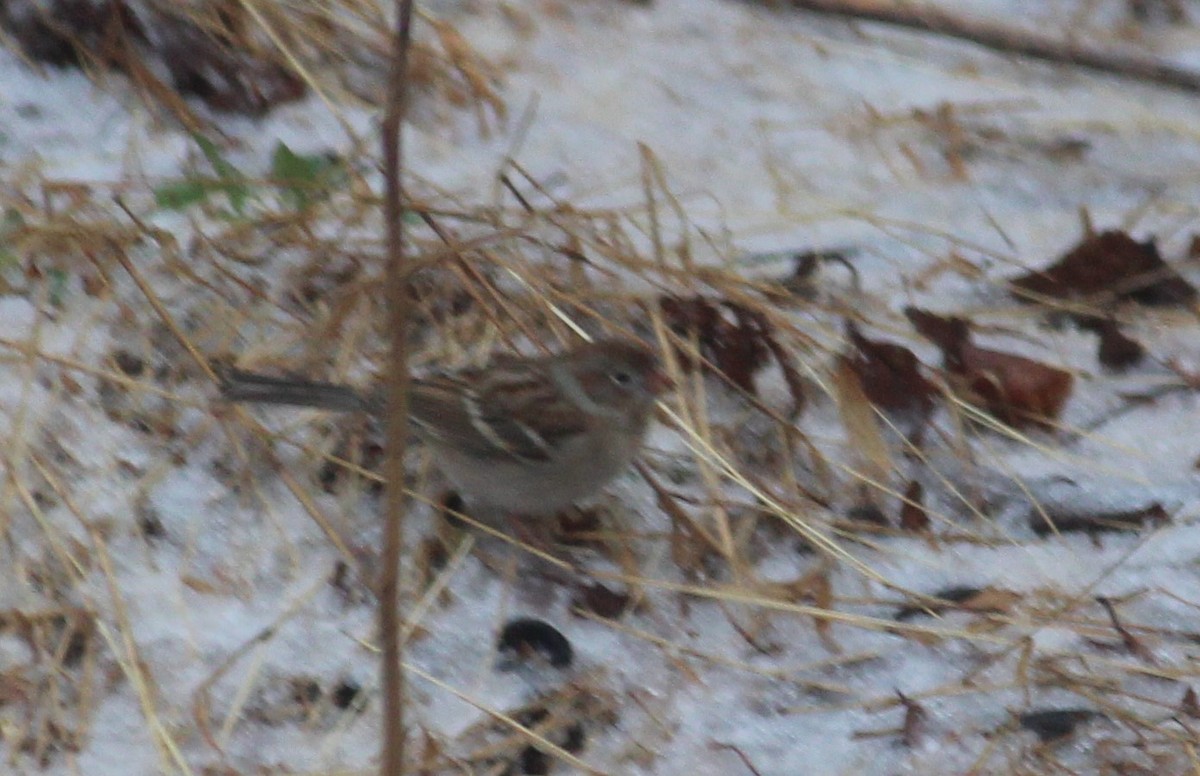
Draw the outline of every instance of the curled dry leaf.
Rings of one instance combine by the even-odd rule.
[[[1163,260],[1153,240],[1139,243],[1122,231],[1114,230],[1088,236],[1050,267],[1013,280],[1014,295],[1027,302],[1030,294],[1054,298],[1084,300],[1099,306],[1127,300],[1147,305],[1186,305],[1197,299],[1197,290]],[[1094,332],[1099,336],[1098,359],[1107,368],[1121,370],[1136,364],[1145,355],[1143,346],[1123,333],[1115,320],[1098,315],[1077,313],[1072,316],[1081,328]]]
[[[860,284],[857,270],[850,261],[850,251],[841,249],[799,251],[791,256],[793,267],[791,273],[781,280],[781,286],[787,293],[806,299],[814,297],[817,291],[818,271],[824,263],[837,263],[843,265],[849,272],[856,289]]]
[[[775,339],[772,325],[762,313],[730,300],[715,301],[698,296],[688,298],[663,296],[658,301],[668,326],[677,334],[686,339],[697,338],[703,357],[718,371],[737,387],[756,397],[755,375],[774,357],[782,370],[793,400],[793,413],[798,413],[803,407],[802,383],[791,356]],[[679,352],[680,363],[688,370],[694,367],[687,355]]]
[[[604,619],[619,619],[627,609],[631,601],[631,597],[628,592],[615,590],[601,583],[594,582],[590,584],[581,584],[577,586],[573,604],[577,608],[591,612]]]
[[[853,523],[858,523],[866,525],[875,525],[886,527],[890,525],[887,517],[877,504],[870,501],[864,501],[847,508],[845,515],[846,519]]]
[[[919,532],[929,530],[930,520],[923,506],[923,487],[919,481],[914,480],[909,485],[905,493],[900,512],[900,526],[904,531]]]
[[[1101,713],[1087,709],[1072,708],[1074,709],[1050,709],[1024,713],[1020,715],[1019,720],[1021,727],[1036,733],[1040,741],[1047,742],[1056,740],[1072,734],[1079,725],[1097,717],[1105,717]]]
[[[1022,298],[1022,292],[1062,299],[1079,298],[1131,300],[1148,305],[1180,305],[1189,303],[1196,299],[1197,291],[1163,260],[1153,240],[1141,243],[1118,229],[1088,236],[1048,268],[1025,275],[1012,281],[1017,297]]]
[[[953,610],[977,613],[1001,613],[1009,611],[1020,599],[1020,594],[1009,590],[989,587],[981,588],[964,586],[944,589],[933,594],[934,600],[900,608],[893,617],[898,621],[905,621],[921,615],[937,615],[948,610]]]
[[[1107,368],[1119,371],[1124,370],[1139,363],[1145,355],[1145,348],[1138,342],[1122,332],[1118,323],[1111,319],[1079,317],[1078,322],[1081,328],[1095,332],[1099,338],[1099,344],[1097,354],[1099,362]]]
[[[920,371],[920,362],[910,349],[894,343],[872,340],[862,335],[851,322],[847,327],[847,335],[854,350],[841,355],[839,360],[857,375],[867,400],[881,410],[913,415],[922,421],[927,418],[933,407],[936,388]]]
[[[906,316],[917,331],[941,350],[945,367],[952,372],[961,374],[964,370],[962,349],[969,342],[970,336],[969,324],[966,319],[955,316],[940,316],[915,307],[909,307],[904,310]]]
[[[898,699],[905,709],[905,714],[902,729],[902,742],[904,746],[911,748],[918,746],[926,735],[929,722],[929,712],[920,704],[897,691]]]
[[[1114,532],[1135,531],[1149,524],[1169,522],[1169,516],[1161,503],[1155,502],[1143,508],[1102,513],[1084,513],[1031,509],[1028,519],[1031,529],[1039,536],[1043,537],[1052,533],[1081,532],[1091,534]]]
[[[751,394],[755,393],[754,374],[767,364],[769,353],[762,337],[766,325],[762,318],[739,306],[728,303],[717,303],[701,297],[682,298],[674,297],[662,297],[659,302],[669,327],[684,338],[696,337],[706,358],[735,385]],[[681,353],[681,362],[687,362]]]
[[[964,318],[939,316],[916,308],[907,308],[906,314],[917,330],[942,350],[945,370],[956,379],[949,381],[961,398],[979,407],[1008,425],[1019,427],[1033,424],[1049,426],[1049,421],[1057,418],[1070,395],[1073,385],[1073,376],[1068,372],[1022,356],[979,347],[970,342],[969,323]]]
[[[976,399],[976,403],[1003,422],[1016,427],[1031,423],[1049,425],[1047,421],[1058,417],[1073,387],[1073,376],[1065,371],[1021,356],[985,349],[968,344],[962,349],[968,390]]]

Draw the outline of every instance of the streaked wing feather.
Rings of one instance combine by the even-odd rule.
[[[531,461],[548,461],[553,450],[584,430],[586,419],[570,406],[563,406],[553,383],[533,372],[492,368],[486,373],[474,372],[416,382],[410,399],[412,420],[426,435],[480,458],[518,458]]]

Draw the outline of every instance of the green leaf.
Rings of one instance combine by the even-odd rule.
[[[0,219],[0,240],[6,239],[9,235],[25,226],[25,219],[17,209],[9,208],[4,210],[3,215]],[[5,243],[0,242],[0,270],[19,263],[17,255],[10,250]]]
[[[300,155],[291,150],[284,142],[280,141],[276,145],[272,158],[271,172],[273,178],[283,183],[306,182],[315,182],[322,158],[311,155]]]
[[[50,287],[48,300],[53,307],[61,307],[66,292],[68,276],[65,271],[57,268],[51,268],[47,273],[50,283]]]
[[[221,183],[215,187],[226,195],[233,210],[238,215],[244,215],[250,192],[245,176],[222,156],[215,143],[203,135],[193,133],[193,138]]]
[[[279,141],[272,156],[271,177],[278,184],[283,187],[282,196],[296,208],[303,208],[325,197],[331,188],[343,184],[347,179],[340,158],[326,154],[297,154],[284,143]]]
[[[169,210],[182,210],[188,207],[205,202],[208,198],[211,187],[204,181],[199,179],[184,179],[178,181],[170,182],[155,188],[154,193],[156,205]]]
[[[25,220],[20,211],[13,208],[9,208],[4,211],[2,219],[0,219],[0,235],[5,235],[25,225]]]
[[[244,215],[246,209],[245,205],[250,195],[250,191],[249,187],[243,184],[238,184],[230,183],[221,186],[221,190],[225,193],[234,212],[240,216]]]
[[[215,143],[202,135],[194,134],[193,138],[218,177],[224,180],[239,179],[243,177],[237,169],[222,156]]]

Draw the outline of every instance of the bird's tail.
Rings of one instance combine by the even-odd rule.
[[[300,406],[347,412],[375,412],[375,402],[349,386],[325,382],[273,377],[237,370],[231,370],[223,376],[221,389],[223,398],[229,401],[244,403],[261,403]]]

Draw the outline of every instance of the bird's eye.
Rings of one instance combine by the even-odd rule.
[[[615,384],[624,386],[630,384],[632,381],[632,377],[629,372],[621,371],[610,373],[610,378]]]

